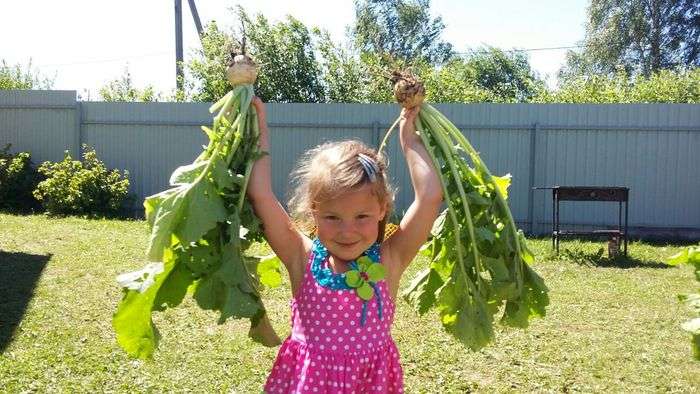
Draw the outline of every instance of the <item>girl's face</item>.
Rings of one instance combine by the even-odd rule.
[[[337,198],[317,203],[314,208],[313,214],[317,229],[318,238],[327,248],[332,255],[344,261],[352,260],[358,257],[376,241],[378,236],[378,225],[386,213],[386,207],[379,203],[377,197],[371,193],[371,185],[367,184],[356,190],[346,192]]]

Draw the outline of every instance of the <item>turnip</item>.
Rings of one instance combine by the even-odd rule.
[[[241,85],[253,85],[257,77],[258,67],[251,57],[245,54],[240,54],[232,53],[232,58],[227,68],[226,72],[228,81],[234,86]]]
[[[402,107],[409,108],[420,105],[421,109],[416,120],[416,129],[440,175],[447,208],[434,223],[431,240],[420,252],[430,258],[430,267],[419,273],[402,296],[422,314],[434,306],[438,309],[444,328],[472,349],[480,349],[493,339],[493,319],[505,304],[500,322],[517,327],[526,327],[531,317],[545,315],[545,309],[549,302],[547,289],[542,280],[529,266],[535,259],[527,248],[524,235],[516,226],[507,203],[507,188],[510,183],[510,176],[501,177],[493,176],[465,136],[443,115],[430,105],[423,102],[425,95],[423,84],[409,72],[395,72],[392,77],[395,97]],[[383,148],[391,130],[398,123],[398,119],[387,133],[379,149]]]
[[[423,103],[425,96],[425,89],[422,82],[418,80],[410,73],[406,72],[394,71],[391,76],[390,79],[393,84],[393,88],[394,96],[398,103],[404,108],[410,109]]]
[[[269,323],[260,295],[261,286],[275,286],[279,283],[280,265],[278,259],[248,256],[244,253],[252,242],[263,240],[261,225],[245,195],[253,163],[264,154],[258,147],[259,132],[256,113],[251,104],[257,67],[248,55],[234,55],[226,75],[235,88],[210,107],[210,112],[218,111],[211,128],[202,127],[209,139],[209,144],[193,163],[177,168],[170,177],[171,188],[155,195],[147,197],[144,203],[146,218],[151,231],[147,253],[149,263],[144,270],[118,276],[125,294],[113,318],[118,344],[134,357],[150,359],[157,345],[158,335],[151,319],[152,312],[179,305],[187,293],[191,293],[201,308],[220,312],[219,325],[231,317],[251,319],[249,336],[267,346],[279,345],[280,341]]]

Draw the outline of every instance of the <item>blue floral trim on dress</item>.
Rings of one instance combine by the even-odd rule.
[[[336,274],[329,268],[324,268],[324,263],[328,258],[329,253],[326,247],[317,238],[313,240],[312,253],[311,271],[314,278],[320,286],[334,290],[355,290],[364,282],[372,288],[370,292],[377,296],[378,312],[379,319],[382,320],[382,314],[383,308],[381,294],[375,281],[361,280],[352,286],[348,283],[348,279],[345,273]],[[375,242],[370,248],[363,253],[373,264],[379,263],[380,249],[380,244]],[[366,321],[367,301],[369,300],[362,296],[357,295],[364,300],[360,322],[363,327]],[[367,278],[357,261],[353,260],[349,264],[356,275],[359,271],[363,278]],[[358,260],[362,259],[361,256]]]

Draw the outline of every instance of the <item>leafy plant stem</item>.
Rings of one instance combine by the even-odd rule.
[[[424,108],[439,121],[447,132],[469,153],[476,167],[485,174],[488,182],[492,184],[497,197],[497,201],[501,210],[506,216],[508,221],[507,225],[513,236],[514,242],[516,249],[517,258],[521,259],[521,252],[520,243],[517,230],[512,215],[502,194],[498,186],[496,185],[492,175],[488,169],[480,159],[476,151],[466,139],[462,133],[438,111],[433,107],[425,103]],[[520,278],[522,278],[522,267],[517,264],[517,272]],[[520,280],[517,280],[519,292],[522,286]]]
[[[378,154],[380,154],[386,145],[390,136],[392,132],[396,127],[400,121],[401,117],[398,117],[394,122],[390,128],[386,131],[382,141],[381,142],[378,149]]]
[[[460,268],[465,279],[465,282],[469,288],[468,278],[464,266],[464,257],[460,241],[461,237],[461,232],[459,228],[459,223],[455,212],[455,208],[452,206],[449,198],[445,198],[447,206],[448,214],[453,224],[456,242],[456,249],[459,261],[456,263]],[[426,135],[427,129],[420,118],[415,119],[419,129],[417,132],[433,162],[434,168],[440,168],[441,166],[432,148]],[[445,196],[449,195],[446,183],[440,175],[438,178],[442,187]]]
[[[471,249],[474,260],[474,263],[477,268],[477,272],[481,272],[483,269],[481,265],[479,253],[477,247],[477,240],[474,233],[474,228],[468,203],[461,180],[460,176],[453,159],[456,155],[450,143],[445,140],[445,136],[442,128],[430,114],[421,114],[421,118],[428,123],[432,135],[434,139],[443,152],[446,162],[450,169],[454,181],[457,187],[463,207],[465,220],[467,227],[467,231],[471,241]],[[477,288],[481,291],[481,278],[477,273],[476,278]],[[462,244],[458,238],[459,248]]]

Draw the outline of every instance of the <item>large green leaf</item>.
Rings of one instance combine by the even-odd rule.
[[[174,228],[179,222],[183,208],[183,203],[187,198],[187,187],[180,187],[161,201],[155,214],[147,252],[147,258],[151,261],[161,261],[163,256],[163,252],[165,248],[169,248],[172,244],[172,237]]]
[[[151,284],[141,292],[137,290],[124,290],[124,295],[112,320],[112,324],[116,334],[118,344],[132,357],[143,359],[151,358],[159,339],[159,335],[152,322],[151,313],[158,291],[171,273],[175,265],[172,259],[164,264],[163,271],[155,275]]]
[[[261,258],[256,268],[261,283],[269,288],[274,288],[279,286],[282,280],[281,275],[281,261],[275,254]]]
[[[229,286],[221,280],[220,276],[216,275],[211,275],[199,280],[194,293],[194,297],[200,307],[206,310],[216,310],[220,311],[219,324],[222,324],[228,317],[243,318],[252,318],[263,307],[259,300],[255,295],[243,291],[237,286]]]
[[[481,263],[484,264],[490,275],[489,301],[497,301],[511,299],[517,297],[517,286],[507,267],[503,257],[493,258],[484,256]]]
[[[183,200],[183,206],[181,215],[181,219],[176,229],[176,235],[182,244],[187,245],[200,239],[203,235],[216,226],[217,222],[224,222],[228,215],[223,202],[216,189],[207,179],[202,179],[187,190],[187,198]]]
[[[494,181],[497,187],[504,199],[507,199],[508,195],[508,191],[507,190],[510,185],[511,181],[511,174],[507,174],[501,177],[495,176],[491,176]]]
[[[200,176],[202,172],[209,163],[208,159],[190,164],[178,167],[171,175],[169,182],[171,186],[183,185],[192,183]]]
[[[548,290],[543,281],[528,265],[523,265],[524,273],[524,278],[523,289],[521,295],[518,299],[508,301],[501,322],[506,325],[516,327],[525,328],[528,326],[530,317],[544,317],[546,313],[546,307],[549,303]]]
[[[154,228],[153,227],[158,209],[163,201],[168,197],[180,190],[179,188],[173,188],[145,198],[144,203],[145,213],[146,219],[150,229]]]
[[[173,269],[164,281],[158,291],[153,306],[153,310],[158,311],[162,311],[166,309],[166,307],[174,307],[180,304],[186,294],[188,288],[192,283],[194,278],[190,270],[183,263],[175,261]]]
[[[223,304],[220,309],[221,314],[218,323],[221,324],[227,319],[231,317],[238,318],[247,318],[252,319],[264,309],[259,297],[244,291],[237,287],[230,287],[225,294],[225,299]]]
[[[442,323],[447,332],[453,335],[466,346],[473,350],[477,350],[483,347],[493,339],[493,322],[485,303],[478,297],[473,297],[463,280],[463,275],[455,271],[455,275],[438,290],[438,310],[441,316]]]
[[[198,243],[194,243],[185,248],[179,248],[176,251],[179,261],[188,268],[191,273],[197,277],[207,274],[214,268],[221,263],[221,256],[218,251],[216,245],[209,245],[205,243],[199,242]]]
[[[402,294],[403,298],[416,309],[419,314],[422,315],[426,313],[435,303],[436,299],[436,292],[444,283],[437,272],[432,269],[427,269],[420,272],[414,279],[408,287]]]
[[[220,190],[225,189],[231,188],[235,184],[242,184],[242,176],[238,174],[236,175],[232,174],[222,157],[218,155],[211,159],[212,162],[211,169],[212,178],[213,180]]]
[[[202,278],[196,283],[193,296],[201,308],[207,310],[213,310],[220,309],[225,299],[225,292],[231,286],[228,286],[217,277],[210,275]]]

